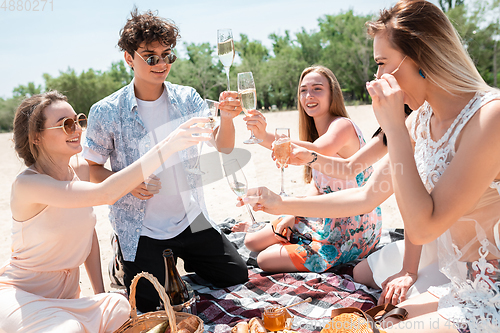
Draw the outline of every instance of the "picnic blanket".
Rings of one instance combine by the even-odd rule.
[[[298,302],[309,297],[313,298],[311,303],[304,303],[289,309],[294,318],[292,328],[301,333],[320,332],[329,320],[332,309],[336,308],[353,306],[366,311],[375,305],[381,291],[369,288],[361,284],[354,283],[351,276],[353,264],[337,267],[333,270],[323,273],[286,273],[272,274],[266,273],[256,267],[255,254],[250,253],[243,244],[244,233],[232,233],[227,236],[236,247],[249,266],[249,281],[243,284],[221,289],[215,288],[194,274],[190,274],[182,277],[188,282],[199,297],[197,304],[198,315],[205,323],[205,332],[223,333],[230,332],[232,328],[237,322],[247,320],[253,317],[261,317],[261,311],[266,305],[277,304],[284,306]],[[387,229],[383,231],[380,246],[401,238],[402,234],[401,230]]]

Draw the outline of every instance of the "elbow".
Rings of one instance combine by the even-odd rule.
[[[100,193],[101,197],[101,198],[100,202],[103,202],[100,204],[112,205],[116,203],[121,197],[123,195],[118,195],[116,191],[112,191],[108,189],[104,186],[102,186],[101,190],[97,193]]]
[[[222,153],[227,155],[233,152],[234,147],[225,147],[223,148],[219,148],[218,151]]]
[[[407,236],[412,244],[417,245],[423,245],[432,241],[432,240],[425,236],[417,233],[411,232],[406,231]]]
[[[359,163],[349,162],[345,165],[344,171],[344,175],[345,179],[350,179],[348,180],[356,179],[357,175],[364,171],[366,168]]]
[[[415,222],[414,227],[409,227],[407,222],[405,224],[405,232],[410,241],[415,245],[423,245],[429,243],[433,241],[440,236],[431,231],[429,227]]]
[[[118,200],[120,198],[116,198],[116,197],[114,198],[109,198],[106,200],[106,204],[111,206],[115,204]]]

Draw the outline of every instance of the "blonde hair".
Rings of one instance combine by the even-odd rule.
[[[442,10],[430,2],[421,0],[401,0],[389,9],[382,10],[378,20],[366,23],[368,33],[373,37],[380,33],[386,33],[392,45],[410,58],[421,68],[425,77],[439,87],[452,94],[470,93],[480,91],[491,90],[479,73],[469,55],[462,44],[461,39],[449,20]]]
[[[299,114],[299,138],[303,141],[313,142],[320,137],[319,136],[313,117],[310,117],[305,111],[300,101],[300,95],[301,83],[306,75],[312,72],[316,72],[324,76],[329,81],[330,99],[330,105],[328,113],[336,117],[341,117],[350,118],[345,108],[343,95],[338,81],[331,70],[323,66],[316,65],[305,69],[302,73],[299,80],[297,97]],[[304,179],[307,184],[312,180],[312,169],[305,165],[304,174]]]

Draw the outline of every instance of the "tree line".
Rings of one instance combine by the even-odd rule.
[[[365,82],[371,80],[377,69],[372,54],[373,41],[366,33],[365,22],[374,19],[373,15],[359,16],[351,10],[337,15],[325,15],[318,19],[318,29],[309,32],[303,28],[294,35],[288,31],[281,35],[273,33],[268,36],[273,43],[270,50],[258,40],[250,40],[247,35],[241,33],[239,41],[235,41],[235,49],[239,59],[230,69],[231,90],[236,90],[237,73],[241,72],[252,71],[255,79],[259,109],[295,109],[297,104],[297,86],[299,77],[303,69],[314,64],[324,65],[333,71],[340,83],[347,103],[370,103],[365,87]],[[12,98],[4,99],[0,98],[0,131],[11,131],[14,113],[21,100],[27,96],[56,89],[68,96],[68,100],[77,113],[82,112],[88,114],[90,108],[94,103],[129,83],[134,73],[122,62],[114,62],[107,71],[98,71],[90,69],[79,74],[70,68],[55,77],[48,74],[43,74],[44,84],[37,86],[32,82],[14,88]],[[498,87],[500,76],[497,67],[498,41],[500,37],[500,0],[477,0],[465,5],[463,0],[440,0],[439,4],[447,14],[463,40],[464,44],[482,76],[489,85]],[[194,44],[185,43],[186,56],[178,59],[173,66],[168,78],[170,82],[194,87],[202,97],[218,100],[219,93],[226,89],[226,77],[222,65],[217,59],[216,46],[208,43]]]

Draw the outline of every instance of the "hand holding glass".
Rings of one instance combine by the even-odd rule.
[[[290,158],[291,149],[290,132],[290,128],[276,128],[275,133],[275,140],[273,144],[273,149],[276,160],[281,169],[281,185],[280,196],[287,196],[284,190],[284,169],[288,162]]]
[[[240,100],[241,105],[244,112],[247,116],[252,116],[247,112],[250,110],[255,110],[257,105],[256,100],[256,90],[254,81],[253,76],[251,72],[245,72],[243,73],[238,73],[238,92]],[[262,142],[262,140],[258,139],[254,136],[253,131],[251,131],[251,137],[242,143],[249,144],[254,144]]]
[[[216,122],[218,112],[218,108],[219,102],[208,99],[205,99],[205,107],[208,109],[204,112],[208,117],[210,122],[197,124],[197,125],[201,127],[214,129]],[[194,167],[187,171],[194,174],[202,175],[206,173],[200,169],[199,165],[203,144],[203,140],[200,144],[200,146],[196,162]],[[211,134],[200,134],[204,136],[207,135],[213,135]]]
[[[246,194],[248,185],[247,181],[242,169],[239,164],[237,160],[232,159],[223,163],[224,173],[230,187],[236,195],[240,198]],[[245,204],[246,207],[251,219],[252,223],[246,232],[253,232],[259,230],[265,226],[265,222],[257,223],[254,217],[249,205]]]
[[[227,91],[230,91],[230,86],[229,71],[234,59],[235,54],[233,37],[231,29],[219,29],[217,32],[217,50],[219,58],[225,69],[227,77]]]

